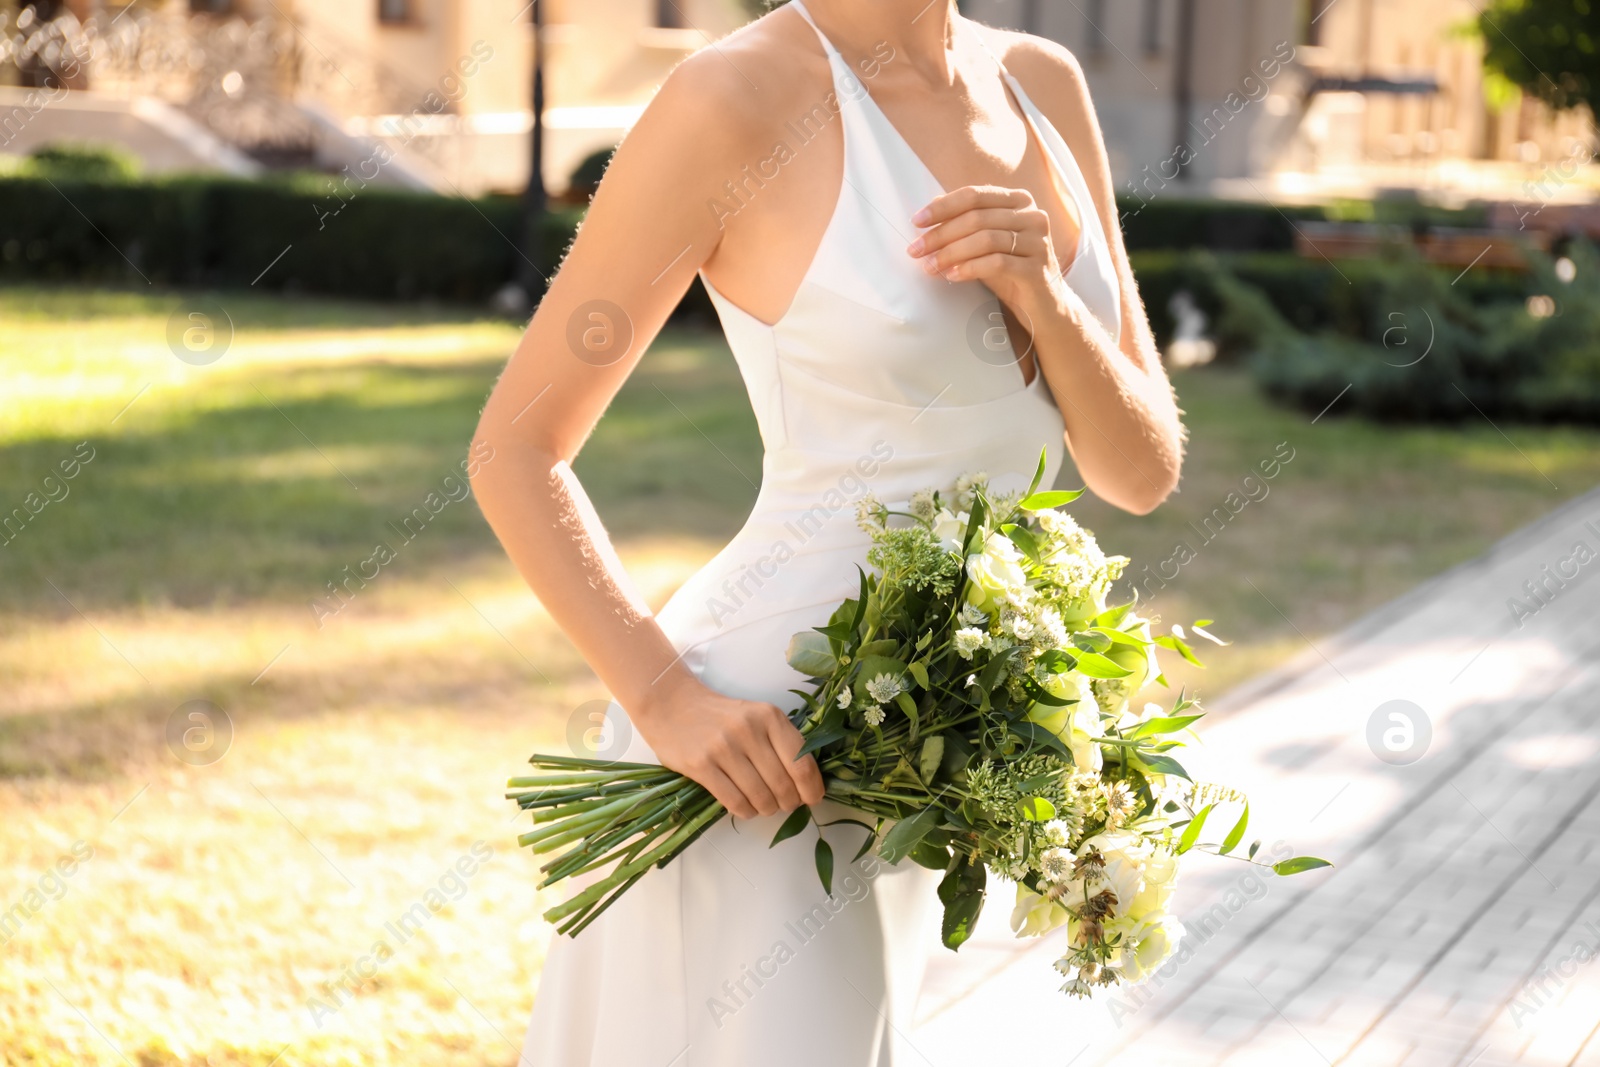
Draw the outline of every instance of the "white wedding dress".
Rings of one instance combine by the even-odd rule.
[[[1051,448],[1047,486],[1062,460],[1064,426],[1040,372],[1025,384],[993,296],[979,282],[952,284],[928,275],[904,250],[916,234],[911,215],[943,191],[819,29],[832,69],[845,147],[838,205],[791,306],[777,323],[767,326],[708,286],[757,415],[765,451],[761,489],[749,520],[731,543],[677,592],[658,618],[687,665],[715,691],[792,708],[805,681],[784,662],[790,635],[823,623],[840,600],[855,594],[868,543],[854,508],[867,491],[886,503],[903,502],[918,488],[949,485],[962,473],[982,470],[1001,489],[1025,488],[1043,446]],[[650,872],[577,938],[552,938],[520,1067],[884,1067],[922,1061],[904,1045],[926,956],[938,947],[937,874],[907,862],[891,870],[869,858],[849,868],[865,831],[845,824],[826,830],[838,863],[832,899],[824,895],[813,866],[814,830],[768,849],[782,815],[742,823],[724,819],[667,868]],[[1076,204],[1084,233],[1065,279],[1114,336],[1119,331],[1119,295],[1106,237],[1077,164],[1062,138],[1009,74],[1000,69],[1063,190]],[[632,741],[620,760],[655,761],[615,704],[610,727]],[[829,804],[823,818],[851,814]]]

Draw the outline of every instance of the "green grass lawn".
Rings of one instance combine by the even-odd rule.
[[[50,865],[80,842],[94,854],[0,946],[0,1044],[6,1064],[513,1064],[548,936],[499,786],[524,753],[563,736],[568,711],[600,693],[593,678],[519,583],[469,499],[448,504],[411,540],[394,525],[458,471],[480,406],[517,335],[511,325],[451,311],[222,294],[234,334],[225,356],[207,367],[180,362],[167,345],[169,319],[193,302],[176,294],[0,289],[0,515],[56,492],[0,549],[0,912],[28,902]],[[1208,616],[1236,644],[1173,678],[1213,696],[1336,629],[1600,481],[1600,433],[1544,427],[1383,428],[1329,414],[1318,421],[1266,405],[1237,371],[1209,368],[1177,379],[1192,438],[1182,491],[1151,517],[1126,516],[1087,499],[1075,511],[1109,548],[1153,565],[1193,551],[1152,603],[1168,623]],[[655,344],[576,465],[637,581],[658,604],[737,528],[754,497],[760,448],[737,372],[720,338],[677,330]],[[464,891],[369,979],[348,980],[349,967],[478,840],[493,851]],[[173,757],[166,736],[176,709],[195,699],[214,703],[233,725],[231,746],[221,761],[192,767]],[[396,559],[332,616],[312,606],[380,541],[397,547]],[[1244,478],[1291,448],[1293,455],[1245,506]],[[69,483],[45,481],[81,446],[94,452]]]

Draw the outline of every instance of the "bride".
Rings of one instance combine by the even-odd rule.
[[[522,1062],[537,1067],[871,1067],[908,1062],[907,1032],[931,930],[934,872],[864,858],[835,876],[831,898],[819,886],[808,841],[767,847],[785,811],[822,800],[821,775],[785,714],[802,679],[784,663],[789,636],[819,624],[855,587],[868,542],[853,513],[864,497],[903,504],[913,492],[983,470],[999,492],[1025,487],[1044,445],[1056,477],[1064,443],[1082,480],[1105,501],[1143,515],[1169,495],[1179,478],[1184,432],[1122,247],[1103,141],[1078,63],[1058,44],[969,22],[953,0],[795,0],[682,62],[617,151],[577,239],[486,406],[476,435],[496,451],[473,481],[483,511],[526,581],[612,693],[607,758],[656,761],[700,781],[732,812],[671,865],[648,875],[577,939],[556,938],[546,961]],[[569,463],[697,273],[709,291],[749,391],[764,443],[762,486],[746,526],[656,614],[632,587]],[[855,854],[862,831],[844,823],[825,830],[840,857]],[[823,803],[821,822],[849,813]]]

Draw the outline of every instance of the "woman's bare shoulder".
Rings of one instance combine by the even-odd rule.
[[[1001,60],[1007,69],[1029,92],[1029,96],[1053,98],[1067,97],[1075,102],[1088,100],[1088,85],[1081,64],[1072,52],[1060,43],[1028,33],[978,24],[978,29],[991,49]],[[1045,101],[1040,99],[1040,107],[1046,107]]]
[[[811,99],[831,84],[828,64],[813,33],[798,15],[779,9],[694,52],[672,70],[641,119],[706,136],[700,147],[738,151],[770,149],[772,135],[800,102]]]

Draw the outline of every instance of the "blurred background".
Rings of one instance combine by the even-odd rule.
[[[577,227],[610,153],[673,66],[766,10],[754,0],[380,0],[324,5],[291,0],[0,0],[0,1060],[7,1064],[514,1064],[548,936],[500,783],[530,751],[581,737],[601,688],[511,570],[469,498],[462,467],[480,406]],[[1142,519],[1086,499],[1077,512],[1107,547],[1135,558],[1128,581],[1171,623],[1205,614],[1233,644],[1171,678],[1223,704],[1390,603],[1551,514],[1573,516],[1600,482],[1600,169],[1594,162],[1600,16],[1568,0],[972,0],[967,15],[1057,39],[1082,61],[1105,129],[1128,249],[1192,433],[1182,492]],[[736,368],[697,284],[604,419],[576,464],[633,574],[658,605],[738,527],[760,482],[759,440]],[[1457,613],[1518,628],[1554,601],[1587,557],[1565,548]]]

